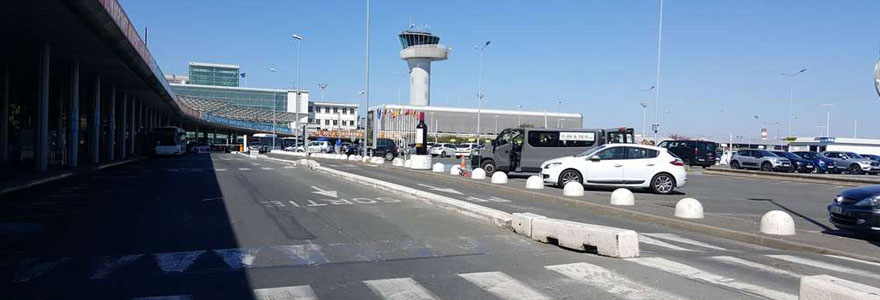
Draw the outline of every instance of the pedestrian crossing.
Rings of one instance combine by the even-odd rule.
[[[865,263],[869,267],[873,267],[872,263],[849,258],[842,258],[831,256],[802,256],[766,254],[740,257],[728,256],[715,256],[688,258],[645,257],[619,260],[593,259],[589,262],[575,262],[542,266],[548,273],[537,273],[519,268],[504,270],[488,270],[480,272],[465,272],[437,277],[433,275],[418,274],[408,277],[374,278],[332,286],[354,288],[365,287],[357,291],[369,291],[372,295],[359,295],[358,299],[415,300],[433,300],[463,298],[455,292],[475,290],[477,294],[467,294],[465,298],[474,299],[528,300],[563,299],[613,299],[605,295],[612,295],[614,299],[638,300],[659,299],[704,299],[707,294],[720,297],[766,299],[797,300],[798,286],[797,277],[824,274],[844,278],[850,273],[859,277],[870,271],[840,265],[843,263]],[[335,299],[333,296],[321,297],[317,295],[334,295],[334,288],[299,284],[295,285],[252,289],[255,300],[302,300]],[[670,276],[677,282],[692,283],[681,285],[662,285],[654,278]],[[731,266],[748,269],[766,275],[762,277],[753,274],[729,272]],[[869,279],[860,282],[876,286],[876,282]],[[576,285],[580,288],[557,288],[562,285]],[[776,260],[772,265],[760,262],[768,259]],[[824,269],[830,265],[838,266],[837,270]],[[174,295],[169,297],[190,297],[193,295]],[[710,267],[704,267],[708,263],[718,263]],[[804,273],[792,271],[810,269]],[[457,288],[453,285],[469,285]],[[194,299],[190,298],[166,298],[171,299]],[[785,265],[792,262],[797,264]]]

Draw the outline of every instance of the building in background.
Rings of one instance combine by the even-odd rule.
[[[172,75],[165,75],[165,77],[166,81],[170,84],[188,84],[189,82],[189,78],[188,76],[178,75],[170,74]]]
[[[402,60],[406,60],[410,71],[410,105],[425,106],[430,105],[430,74],[432,62],[446,60],[449,55],[449,48],[439,44],[440,38],[426,31],[416,30],[412,28],[399,34],[402,49],[399,54]]]
[[[790,151],[831,151],[854,152],[860,154],[865,154],[880,155],[880,139],[848,138],[824,137],[799,137],[790,142]]]
[[[308,113],[308,123],[316,125],[318,129],[327,130],[356,130],[357,126],[359,105],[355,104],[351,104],[328,102],[309,102]]]
[[[188,74],[189,80],[189,84],[200,85],[220,86],[235,87],[239,87],[240,67],[236,65],[220,64],[210,63],[190,62]]]

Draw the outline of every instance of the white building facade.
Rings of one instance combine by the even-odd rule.
[[[880,155],[880,139],[847,138],[825,137],[799,137],[790,143],[790,151],[819,151],[817,152],[829,151],[854,152],[858,154],[865,154]]]
[[[356,104],[350,104],[330,102],[310,102],[308,108],[308,123],[316,125],[319,129],[326,130],[353,130],[357,129],[357,124],[359,115],[358,110],[359,106]]]

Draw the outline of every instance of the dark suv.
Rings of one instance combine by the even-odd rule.
[[[791,172],[808,173],[813,173],[816,169],[814,163],[810,160],[804,158],[794,153],[783,151],[771,151],[776,155],[787,158],[791,163]]]
[[[666,148],[681,159],[687,165],[698,165],[704,167],[704,168],[715,164],[716,162],[716,155],[717,143],[708,141],[686,140],[677,140],[673,141],[663,141],[657,146]]]
[[[381,138],[377,140],[377,144],[373,147],[372,152],[372,156],[384,157],[384,159],[389,161],[394,159],[398,154],[398,148],[396,144],[393,140]]]

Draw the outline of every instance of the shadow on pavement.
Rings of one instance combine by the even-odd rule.
[[[761,201],[768,202],[792,214],[817,226],[821,228],[823,234],[831,235],[848,238],[862,240],[876,246],[880,247],[880,237],[843,230],[839,230],[824,224],[814,219],[799,213],[781,204],[777,203],[774,199],[756,198],[747,198],[751,201]]]
[[[180,157],[156,158],[69,178],[3,195],[0,199],[0,271],[0,290],[5,298],[66,298],[115,299],[152,296],[197,294],[200,298],[217,299],[226,298],[247,299],[252,297],[245,269],[230,268],[227,261],[211,249],[239,248],[213,168],[211,155],[187,155]]]

